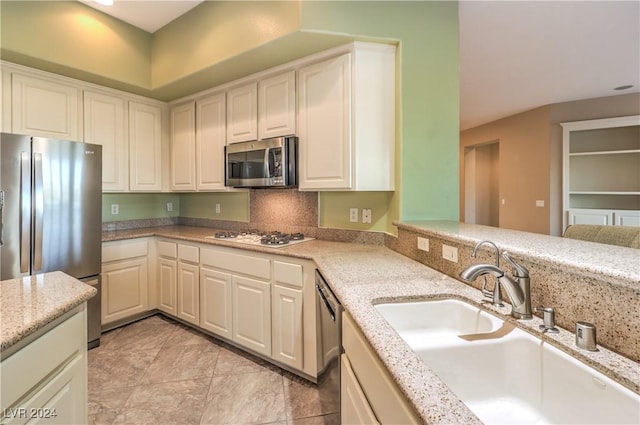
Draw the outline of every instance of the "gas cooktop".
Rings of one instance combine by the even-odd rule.
[[[224,231],[223,232],[219,232],[208,238],[226,240],[251,245],[258,245],[275,248],[287,246],[315,239],[306,237],[301,233],[285,233],[278,231],[265,232],[253,231],[242,232]]]

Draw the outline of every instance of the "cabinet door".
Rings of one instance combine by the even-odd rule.
[[[259,114],[258,125],[258,135],[260,139],[296,134],[295,71],[292,71],[263,80],[258,83],[258,110]]]
[[[159,258],[158,261],[159,293],[159,302],[158,309],[172,315],[177,316],[177,261],[172,259],[164,258]]]
[[[197,190],[225,190],[224,176],[225,172],[224,148],[226,144],[226,122],[225,93],[220,93],[197,101],[196,108],[196,158]]]
[[[257,83],[251,83],[249,84],[234,88],[227,91],[227,143],[232,143],[252,140],[256,140],[258,135],[257,130]]]
[[[128,138],[125,116],[126,101],[118,97],[93,92],[84,91],[84,142],[102,145],[102,188],[104,192],[128,191]]]
[[[341,423],[348,424],[379,424],[377,419],[352,369],[346,354],[341,354],[340,396],[341,416]]]
[[[617,210],[613,212],[615,219],[615,225],[624,226],[631,226],[640,227],[640,211],[626,210],[628,211],[622,210]]]
[[[609,225],[613,225],[613,212],[610,210],[572,209],[568,211],[568,221],[569,225],[580,224]]]
[[[104,264],[102,268],[102,325],[140,313],[148,310],[147,292],[148,284],[148,263],[146,257],[131,259]]]
[[[325,189],[349,189],[352,185],[352,162],[350,113],[351,107],[351,54],[345,55],[303,68],[299,70],[299,145],[300,177],[299,188],[304,190]]]
[[[193,264],[178,262],[178,309],[177,316],[182,319],[192,324],[199,325],[199,267]]]
[[[196,129],[195,102],[191,102],[186,104],[174,107],[171,111],[171,189],[176,191],[183,190],[196,190]]]
[[[129,102],[129,131],[130,167],[130,191],[158,191],[162,189],[162,175],[161,171],[162,157],[162,141],[161,126],[162,112],[160,107],[134,102]]]
[[[242,277],[233,276],[232,282],[233,292],[233,340],[239,344],[258,353],[271,356],[271,308],[270,283]]]
[[[80,90],[75,87],[13,73],[12,78],[12,132],[14,133],[76,141],[80,141],[82,131]]]
[[[232,278],[230,274],[220,272],[205,268],[201,268],[200,275],[200,327],[230,340],[233,338],[232,331]]]
[[[272,298],[272,358],[297,369],[302,369],[303,365],[303,318],[302,314],[303,298],[302,290],[294,289],[274,284]]]

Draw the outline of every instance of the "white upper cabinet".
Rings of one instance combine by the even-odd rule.
[[[74,86],[47,79],[28,76],[15,73],[12,76],[12,132],[22,134],[75,141],[80,141],[82,136],[81,103],[81,90]]]
[[[128,140],[126,116],[126,101],[121,97],[90,91],[84,91],[84,139],[86,143],[98,144],[102,146],[102,187],[104,192],[116,192],[127,191],[129,174],[128,163]]]
[[[301,68],[298,73],[299,127],[299,190],[339,190],[394,191],[395,111],[395,46],[356,42],[350,52]]]
[[[294,70],[285,73],[261,80],[258,84],[258,138],[263,139],[296,134],[296,102],[295,79],[295,72]]]
[[[224,183],[224,148],[226,144],[225,119],[226,115],[225,100],[225,93],[223,92],[198,99],[198,100],[175,106],[171,110],[171,190],[178,191],[215,191],[226,190]]]
[[[257,109],[258,105],[257,98],[257,82],[253,82],[227,90],[227,143],[233,143],[258,139],[257,124]]]
[[[191,102],[171,108],[171,190],[178,191],[196,190],[196,184],[196,109],[195,102]]]
[[[129,127],[130,159],[130,191],[160,191],[162,187],[162,127],[161,123],[162,117],[162,109],[158,106],[136,102],[129,102]]]
[[[225,171],[224,147],[226,143],[226,122],[225,93],[218,93],[199,99],[196,103],[196,178],[198,190],[226,190],[224,181]]]

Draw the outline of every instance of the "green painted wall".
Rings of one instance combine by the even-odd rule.
[[[152,78],[154,86],[161,86],[169,82],[186,77],[195,72],[224,61],[299,29],[299,3],[294,1],[206,1],[153,34],[153,55]]]
[[[13,1],[1,0],[0,5],[0,53],[1,59],[96,83],[146,94],[151,86],[151,34],[126,23],[112,18],[77,1]]]
[[[1,9],[0,51],[3,59],[136,93],[162,98],[161,90],[151,86],[173,79],[173,89],[162,93],[189,94],[187,80],[222,69],[231,76],[234,67],[254,60],[252,67],[271,66],[274,58],[285,61],[284,50],[296,50],[292,57],[305,53],[302,48],[287,49],[282,46],[308,45],[307,53],[351,38],[397,40],[399,44],[398,108],[396,192],[391,194],[367,193],[320,193],[320,224],[327,227],[358,228],[348,221],[348,206],[375,205],[374,218],[379,208],[383,218],[375,224],[376,229],[394,231],[391,221],[395,219],[458,219],[458,34],[457,1],[340,1],[260,2],[256,4],[243,2],[205,2],[153,36],[74,1],[32,2],[2,0]],[[145,202],[131,203],[132,212],[123,211],[115,218],[105,213],[106,221],[146,215],[164,217],[163,194],[149,195]],[[210,218],[213,194],[191,195],[175,195],[180,202],[187,200],[180,212]],[[225,201],[227,196],[234,216],[248,218],[248,209],[241,214],[242,203],[229,194],[215,194]],[[217,8],[233,10],[238,20],[216,20],[214,12]],[[246,12],[249,5],[273,18],[259,24],[259,12]],[[276,9],[289,19],[288,24],[272,16]],[[215,40],[214,33],[225,35],[223,40]],[[263,23],[265,28],[245,28]],[[225,66],[206,66],[217,61]],[[237,61],[223,57],[235,54]],[[233,27],[211,28],[214,24]],[[104,195],[108,198],[128,195]],[[204,206],[197,205],[202,196]]]
[[[393,200],[394,194],[391,192],[326,192],[320,194],[319,207],[319,226],[329,228],[350,229],[385,232],[392,232],[392,227],[391,223],[395,218],[393,211]],[[367,224],[361,223],[362,219],[362,208],[372,209],[372,224]],[[349,220],[349,208],[358,208],[358,223],[351,223]]]
[[[249,213],[249,192],[234,192],[230,193],[189,193],[180,195],[180,214],[182,217],[240,221],[247,222],[250,220]],[[215,205],[220,203],[220,213],[216,213]]]
[[[181,199],[180,194],[170,193],[155,194],[151,193],[129,193],[125,194],[103,194],[102,199],[102,214],[103,222],[107,222],[153,218],[175,217],[179,216]],[[111,205],[117,204],[119,208],[119,214],[115,215],[111,214]],[[169,202],[173,204],[173,211],[169,212],[166,205]]]
[[[401,73],[400,77],[401,109],[400,127],[401,141],[397,167],[400,171],[398,188],[400,188],[399,215],[402,220],[427,219],[445,219],[458,220],[459,189],[458,184],[459,96],[458,57],[458,13],[457,2],[408,2],[394,1],[388,2],[366,1],[341,2],[305,1],[302,7],[302,27],[306,30],[331,31],[400,40]],[[328,210],[343,208],[339,203],[350,200],[324,196],[325,205]]]

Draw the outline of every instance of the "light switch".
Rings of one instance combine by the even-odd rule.
[[[544,200],[536,200],[536,207],[544,207],[545,203]]]

